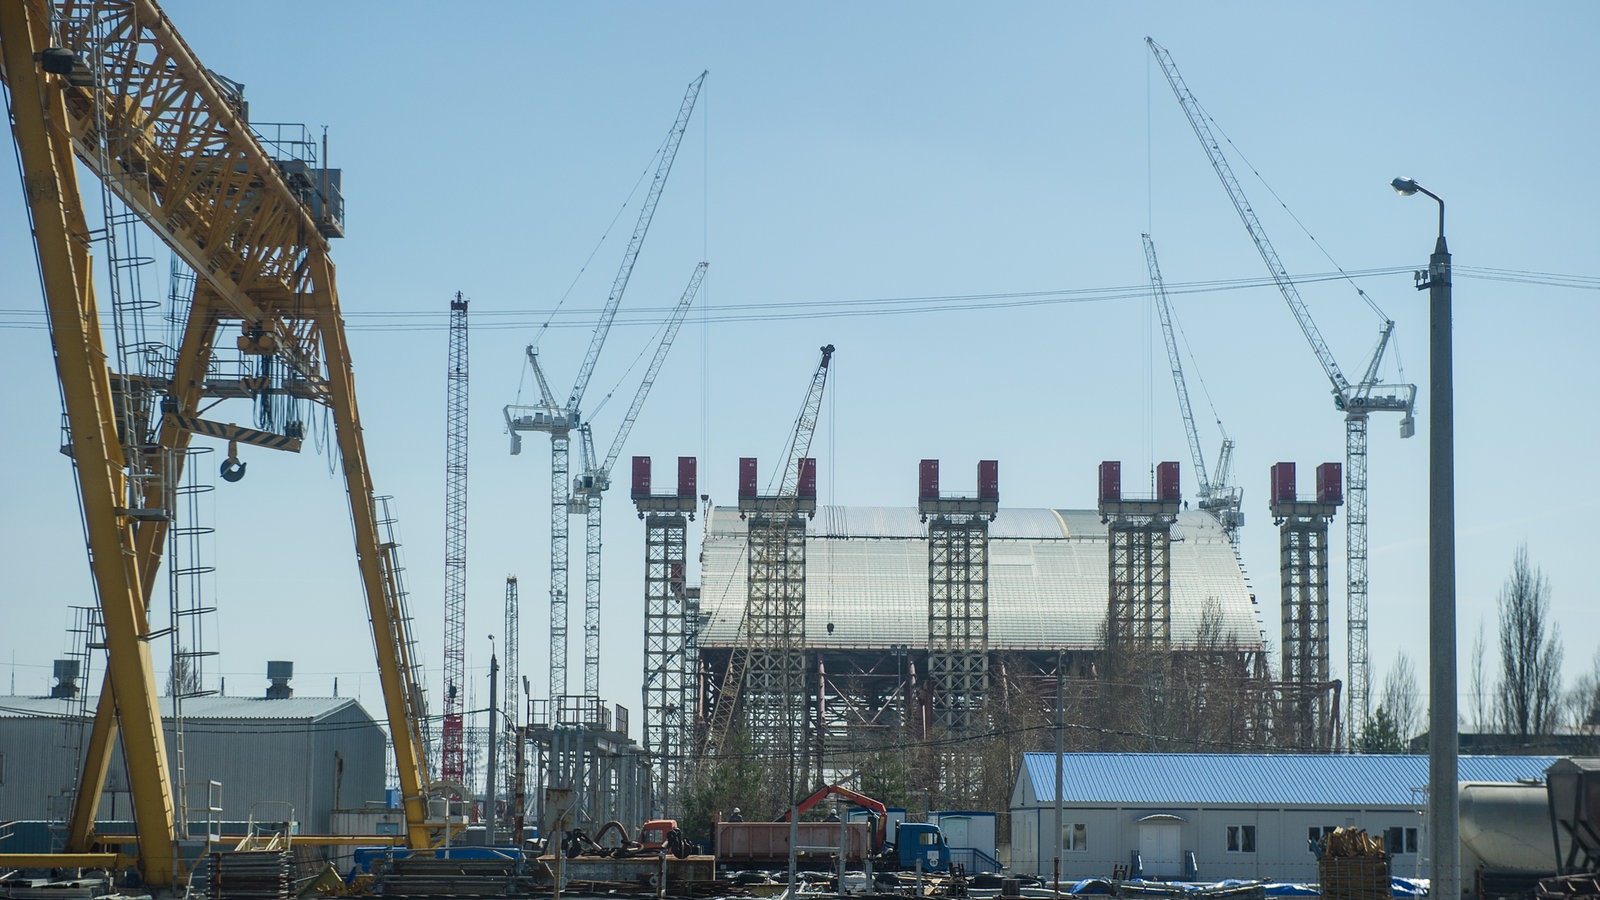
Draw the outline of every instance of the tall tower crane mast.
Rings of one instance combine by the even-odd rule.
[[[1403,439],[1415,433],[1413,415],[1416,387],[1409,384],[1378,384],[1382,358],[1395,324],[1385,316],[1376,349],[1359,383],[1351,384],[1340,369],[1242,189],[1208,123],[1208,117],[1184,81],[1168,51],[1149,37],[1145,38],[1225,190],[1332,385],[1335,406],[1346,418],[1347,588],[1348,694],[1350,701],[1350,721],[1360,728],[1369,716],[1367,493],[1367,419],[1370,412],[1396,412],[1401,414],[1400,433]]]
[[[447,374],[445,538],[444,583],[444,717],[442,722],[440,778],[454,784],[464,784],[465,629],[468,445],[468,302],[459,291],[450,303]]]
[[[567,648],[569,531],[568,524],[571,486],[568,479],[571,432],[584,426],[580,406],[641,248],[707,72],[703,72],[687,88],[674,123],[660,151],[660,159],[621,264],[566,403],[556,401],[540,365],[536,347],[528,346],[526,353],[540,390],[540,404],[533,406],[513,404],[504,408],[513,456],[521,451],[521,431],[549,432],[552,443],[552,464],[550,488],[550,594],[551,600],[550,699],[558,704],[567,694]],[[598,685],[584,685],[588,696],[598,692]]]
[[[601,529],[603,493],[611,488],[610,475],[688,310],[702,283],[709,263],[701,262],[696,267],[686,288],[668,319],[661,339],[604,460],[596,463],[590,422],[581,425],[580,453],[583,469],[573,480],[573,493],[568,502],[569,512],[586,516],[585,619],[585,655],[584,672],[585,696],[598,697],[599,669],[602,550]]]
[[[1231,458],[1233,442],[1224,431],[1214,478],[1208,475],[1192,410],[1168,300],[1151,235],[1142,235],[1149,274],[1167,349],[1180,409],[1199,485],[1199,507],[1215,515],[1231,541],[1237,546],[1239,528],[1243,525],[1242,488],[1228,484],[1231,473]]]

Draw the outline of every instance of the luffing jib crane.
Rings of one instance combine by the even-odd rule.
[[[1198,504],[1200,509],[1211,512],[1218,520],[1231,541],[1237,546],[1239,528],[1243,525],[1242,488],[1229,484],[1233,443],[1224,430],[1214,478],[1208,475],[1184,375],[1168,298],[1160,271],[1153,241],[1147,233],[1143,237],[1149,275],[1165,340],[1181,413],[1199,485]]]
[[[567,594],[568,579],[569,451],[572,431],[583,425],[580,405],[646,235],[707,72],[702,72],[687,88],[676,119],[661,150],[660,158],[620,267],[567,401],[558,403],[539,364],[537,348],[529,345],[526,352],[540,391],[540,403],[535,406],[509,404],[503,410],[511,440],[511,454],[521,453],[521,431],[549,432],[552,443],[552,466],[550,488],[550,581],[551,625],[549,698],[556,703],[566,695],[568,611]],[[585,684],[585,696],[597,696],[599,683]]]
[[[611,488],[610,475],[688,310],[698,292],[709,264],[701,261],[696,267],[686,288],[669,317],[660,341],[604,460],[596,462],[590,421],[580,425],[580,459],[583,468],[573,481],[572,495],[569,499],[569,513],[585,516],[586,541],[585,568],[585,683],[588,697],[598,694],[599,666],[602,553],[601,526],[603,493]]]
[[[238,96],[202,65],[153,0],[9,0],[0,4],[0,76],[5,82],[26,194],[97,595],[104,620],[108,671],[90,735],[60,866],[97,866],[109,855],[86,853],[107,838],[94,835],[97,806],[118,736],[129,772],[140,875],[147,886],[169,887],[184,879],[150,648],[149,602],[171,518],[163,499],[195,434],[283,448],[298,448],[297,436],[208,422],[197,417],[201,404],[238,397],[292,399],[325,406],[332,413],[400,785],[410,847],[430,847],[436,829],[427,820],[421,693],[411,679],[406,621],[386,547],[381,543],[328,238],[342,234],[342,203],[331,190],[338,173],[274,157],[251,131]],[[80,164],[199,276],[179,347],[158,377],[113,371],[103,339],[90,250],[100,232],[87,223],[77,172]],[[217,379],[211,371],[227,324],[239,328],[235,346],[268,374],[258,379]],[[236,459],[226,471],[243,473]]]
[[[746,679],[758,680],[791,700],[804,694],[804,673],[792,658],[804,649],[804,579],[789,578],[795,565],[804,562],[790,557],[797,531],[803,546],[805,524],[800,515],[810,516],[816,509],[815,462],[809,455],[834,349],[831,343],[820,348],[821,355],[786,447],[776,495],[755,495],[755,460],[741,460],[740,513],[750,521],[747,543],[748,594],[726,670],[713,706],[701,758],[706,765],[727,748]],[[764,721],[748,723],[757,752],[780,752],[805,754],[804,742],[797,738],[784,748],[772,746],[781,731],[800,723],[804,716],[786,716],[783,710],[756,710],[748,714]],[[795,788],[794,767],[790,765],[790,789]]]
[[[1369,713],[1367,494],[1367,418],[1371,412],[1400,412],[1402,439],[1414,434],[1415,385],[1403,384],[1386,385],[1378,382],[1382,358],[1395,324],[1384,316],[1378,344],[1360,381],[1352,385],[1340,369],[1244,193],[1201,108],[1165,49],[1148,37],[1147,43],[1254,243],[1332,385],[1336,409],[1344,414],[1346,423],[1347,586],[1348,690],[1353,726],[1363,728]]]

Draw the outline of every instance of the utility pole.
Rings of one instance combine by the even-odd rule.
[[[499,739],[497,718],[498,712],[498,677],[499,669],[497,657],[491,648],[489,708],[488,712],[489,724],[488,759],[486,773],[485,806],[485,817],[487,836],[491,845],[495,843],[497,794],[496,787],[496,774]],[[490,634],[491,645],[493,649],[493,636]]]

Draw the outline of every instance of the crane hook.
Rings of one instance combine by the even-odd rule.
[[[227,458],[221,463],[220,474],[223,480],[231,483],[240,481],[246,474],[247,463],[240,461],[237,455],[237,440],[230,440]]]

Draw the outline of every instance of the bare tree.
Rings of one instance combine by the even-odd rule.
[[[1485,620],[1480,616],[1472,650],[1471,688],[1474,717],[1472,725],[1480,731],[1490,730],[1490,715],[1489,692],[1486,686],[1485,661],[1487,654]]]
[[[1569,719],[1575,727],[1592,729],[1600,725],[1600,650],[1597,649],[1590,671],[1580,676],[1569,695]]]
[[[1423,708],[1414,669],[1408,655],[1403,650],[1398,653],[1385,678],[1381,695],[1380,706],[1387,711],[1401,740],[1405,742],[1422,730]]]
[[[1499,600],[1501,673],[1496,696],[1496,715],[1503,731],[1521,736],[1548,734],[1556,724],[1562,701],[1560,678],[1563,648],[1549,618],[1550,592],[1549,584],[1542,571],[1532,565],[1524,544],[1515,555],[1511,574],[1501,589]]]

